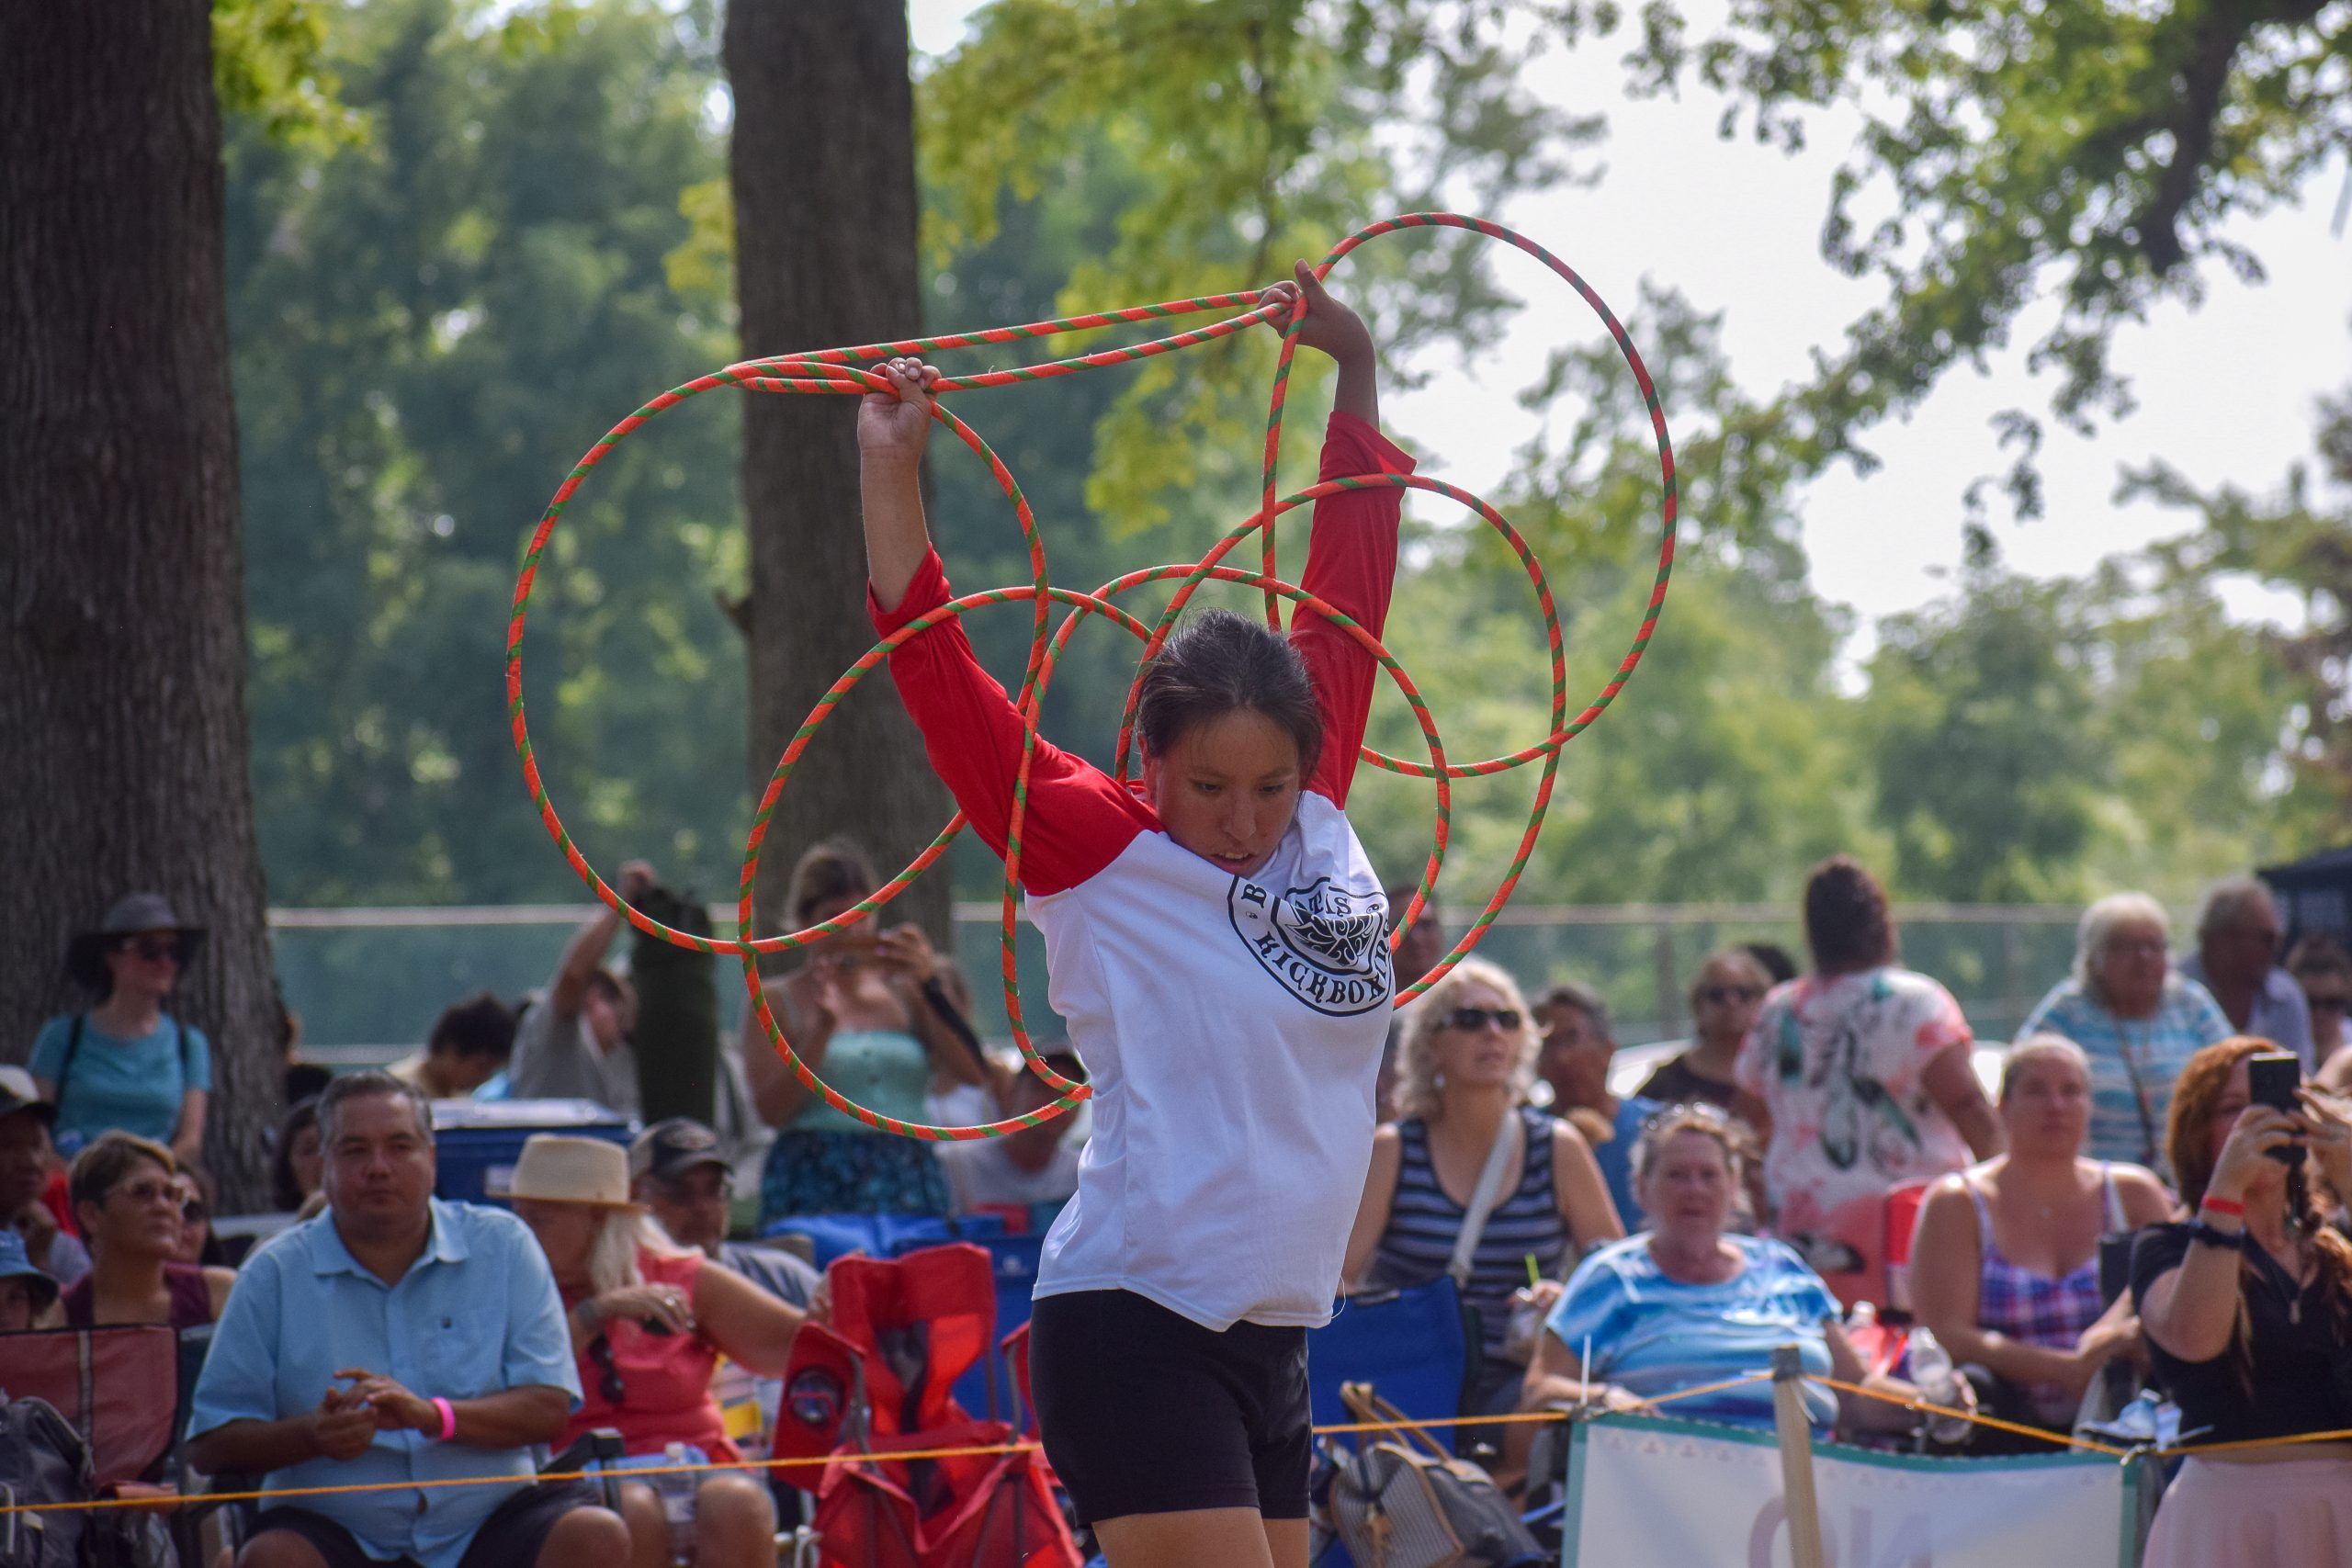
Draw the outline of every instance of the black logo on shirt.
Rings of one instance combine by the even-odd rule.
[[[1385,937],[1387,908],[1385,897],[1350,893],[1324,876],[1309,886],[1275,895],[1247,879],[1237,877],[1227,897],[1232,924],[1263,968],[1311,1009],[1330,1016],[1346,1017],[1369,1011],[1389,999],[1393,986],[1392,958]]]

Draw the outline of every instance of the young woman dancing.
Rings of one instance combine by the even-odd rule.
[[[1035,1292],[1031,1375],[1046,1455],[1116,1568],[1224,1564],[1296,1568],[1306,1562],[1309,1442],[1305,1332],[1328,1321],[1374,1132],[1374,1090],[1394,990],[1381,882],[1343,814],[1378,663],[1343,630],[1301,608],[1287,638],[1245,617],[1214,610],[1189,618],[1146,671],[1139,703],[1144,776],[1136,791],[1040,739],[1032,762],[1020,871],[1029,914],[1047,940],[1050,995],[1093,1086],[1093,1126],[1075,1195],[1048,1235]],[[1002,690],[977,662],[959,620],[947,619],[893,652],[891,672],[937,769],[980,834],[1001,856],[1024,726]],[[905,358],[878,367],[894,390],[863,398],[859,423],[872,619],[886,635],[952,597],[925,525],[917,479],[938,371]],[[1337,362],[1337,402],[1321,456],[1323,475],[1411,471],[1413,462],[1378,434],[1374,348],[1362,320],[1327,293],[1304,263],[1267,297],[1308,305],[1299,341]],[[1401,491],[1338,493],[1317,502],[1303,587],[1379,635],[1393,586]]]

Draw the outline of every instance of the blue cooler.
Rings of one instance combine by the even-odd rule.
[[[461,1099],[435,1100],[431,1108],[439,1163],[435,1195],[445,1200],[504,1204],[503,1194],[526,1141],[535,1134],[551,1133],[604,1139],[627,1146],[635,1133],[631,1120],[594,1101],[580,1099],[486,1101]]]

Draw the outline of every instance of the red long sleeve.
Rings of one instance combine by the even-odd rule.
[[[1393,487],[1337,492],[1315,503],[1307,564],[1300,586],[1363,625],[1376,637],[1381,637],[1395,580],[1403,491]],[[1308,667],[1320,698],[1326,730],[1322,752],[1308,787],[1344,808],[1381,666],[1347,631],[1303,607],[1292,618],[1291,639]],[[1320,480],[1362,474],[1414,472],[1415,461],[1364,421],[1336,412],[1330,419],[1321,456]]]

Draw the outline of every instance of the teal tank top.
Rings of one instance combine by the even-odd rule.
[[[910,1034],[895,1031],[845,1031],[831,1036],[818,1076],[847,1098],[880,1114],[921,1125],[926,1121],[925,1100],[931,1075],[929,1057],[921,1043]],[[811,1099],[788,1123],[791,1131],[840,1132],[883,1134],[818,1099]]]

